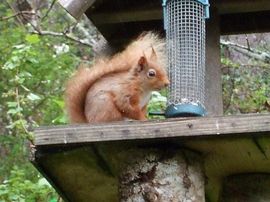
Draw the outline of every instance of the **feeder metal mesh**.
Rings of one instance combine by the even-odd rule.
[[[205,24],[205,12],[204,5],[195,0],[168,0],[166,6],[166,18],[165,22],[167,47],[169,76],[171,81],[169,89],[168,104],[183,104],[188,103],[197,105],[198,104],[204,106],[205,98]]]

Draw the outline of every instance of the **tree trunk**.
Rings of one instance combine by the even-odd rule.
[[[120,176],[120,185],[119,189],[121,202],[181,202],[179,201],[188,202],[205,202],[204,179],[201,157],[196,153],[185,150],[173,150],[167,151],[161,150],[139,149],[128,152],[130,154],[127,158]]]

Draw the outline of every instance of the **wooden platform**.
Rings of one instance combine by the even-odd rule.
[[[172,119],[160,121],[134,122],[119,122],[111,124],[85,125],[75,125],[51,127],[42,127],[35,130],[35,147],[32,152],[32,161],[35,165],[49,180],[67,201],[108,201],[113,202],[118,200],[117,196],[118,192],[118,175],[122,162],[133,156],[132,150],[150,148],[165,150],[169,148],[173,148],[177,151],[178,149],[185,148],[191,149],[202,154],[204,161],[205,171],[207,180],[206,189],[206,194],[208,199],[213,202],[217,201],[221,187],[222,179],[227,176],[232,174],[243,173],[263,172],[270,173],[270,114],[255,114],[249,115],[218,117],[190,118],[191,119]]]

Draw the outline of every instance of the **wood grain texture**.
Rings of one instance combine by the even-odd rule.
[[[163,18],[161,2],[157,1],[150,1],[138,0],[133,3],[126,4],[126,0],[118,1],[117,5],[114,1],[96,0],[96,4],[87,11],[86,10],[86,14],[89,15],[95,24],[102,24],[119,23],[139,21],[146,21]],[[211,7],[215,7],[220,15],[226,14],[245,13],[249,12],[270,11],[270,1],[266,0],[218,0],[216,1],[210,1]],[[73,4],[77,4],[76,1],[73,0]],[[60,0],[65,1],[67,0]]]
[[[211,9],[211,18],[206,21],[206,59],[205,82],[205,90],[206,98],[205,105],[209,116],[223,116],[223,111],[222,88],[221,72],[220,45],[220,28],[219,23],[220,25],[219,16],[217,10]]]
[[[70,143],[82,143],[91,142],[110,141],[125,140],[148,139],[158,138],[179,137],[186,137],[193,138],[203,136],[208,136],[217,137],[223,135],[246,135],[249,133],[256,133],[270,131],[270,114],[255,115],[230,116],[218,117],[191,118],[189,119],[172,119],[161,121],[131,122],[117,122],[110,124],[99,124],[93,125],[89,124],[79,125],[72,125],[52,127],[42,127],[35,130],[35,142],[36,146],[45,145],[61,144],[64,145]]]
[[[110,24],[119,23],[132,22],[141,21],[158,20],[162,19],[163,14],[161,9],[159,8],[155,8],[153,9],[142,10],[142,9],[137,10],[131,9],[117,12],[113,12],[109,13],[108,12],[102,13],[97,13],[91,16],[91,19],[97,24]]]
[[[61,6],[66,9],[66,11],[76,19],[79,19],[84,13],[95,1],[96,0],[60,0],[58,1]]]

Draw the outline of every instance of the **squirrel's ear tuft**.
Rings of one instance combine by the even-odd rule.
[[[140,72],[147,66],[147,60],[145,56],[141,56],[139,60],[138,61],[138,67],[137,71]]]
[[[157,55],[152,45],[151,50],[152,48],[151,57],[150,55],[151,60],[157,60]]]

